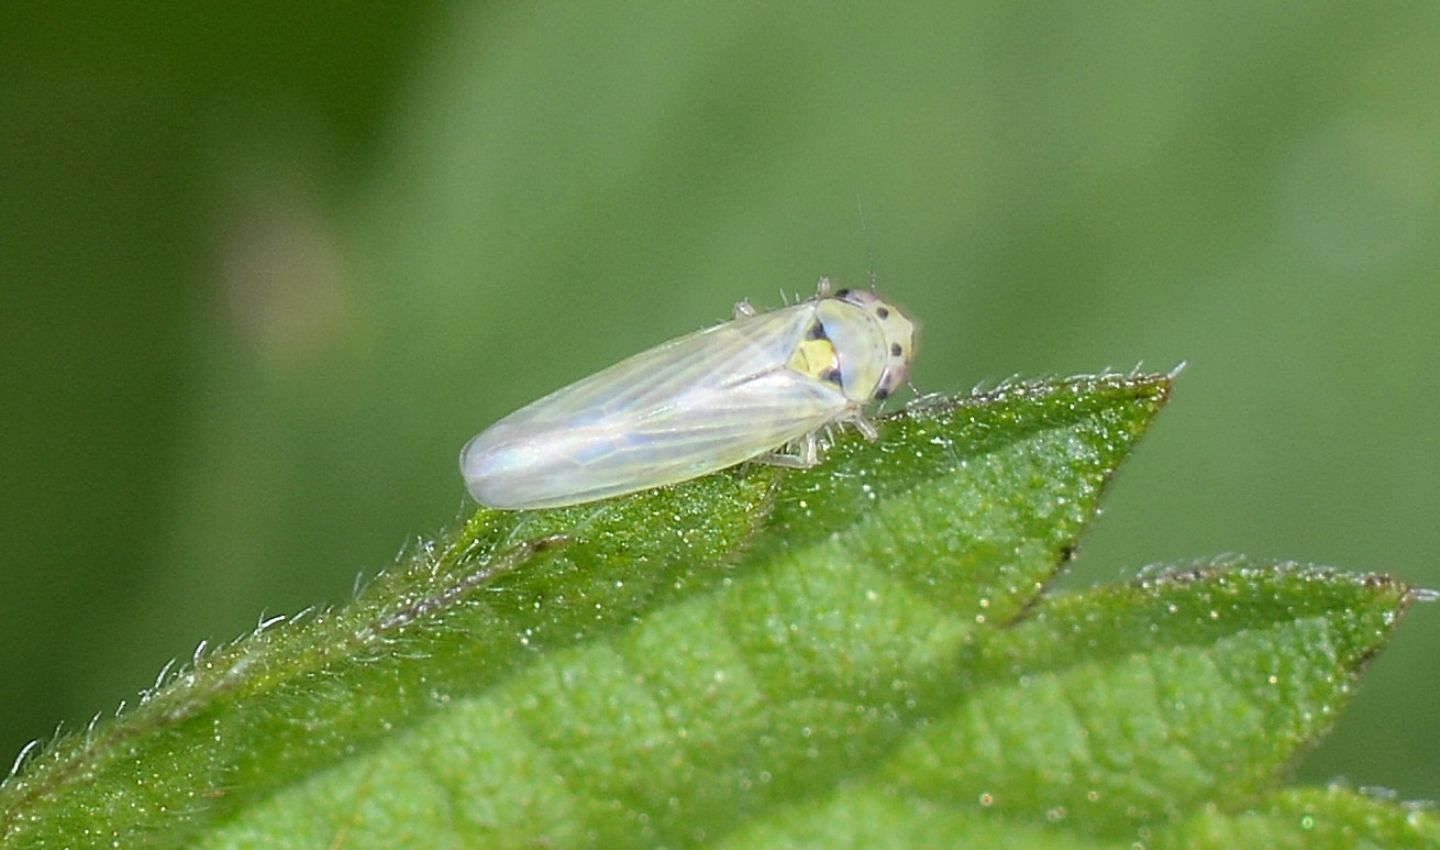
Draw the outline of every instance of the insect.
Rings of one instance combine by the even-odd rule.
[[[887,397],[906,381],[915,353],[916,325],[898,309],[869,290],[833,289],[829,279],[821,278],[815,297],[762,314],[744,300],[736,305],[733,320],[665,342],[544,397],[503,418],[470,440],[460,452],[460,467],[468,490],[481,505],[509,509],[558,507],[678,483],[750,460],[804,468],[817,463],[822,449],[821,432],[831,425],[851,424],[872,441],[879,433],[864,415],[864,406]]]

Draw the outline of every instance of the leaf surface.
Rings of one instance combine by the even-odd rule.
[[[340,609],[279,620],[166,676],[129,712],[44,748],[0,789],[0,832],[7,848],[99,843],[161,847],[376,847],[927,846],[961,839],[1012,846],[1209,846],[1253,817],[1281,832],[1326,799],[1274,792],[1273,783],[1299,750],[1329,726],[1364,661],[1380,648],[1414,592],[1395,581],[1288,565],[1216,564],[1152,574],[1135,584],[1041,597],[1097,507],[1103,488],[1169,395],[1168,376],[1104,376],[1008,386],[969,399],[922,403],[886,420],[878,443],[842,436],[819,468],[797,474],[751,465],[664,490],[549,512],[479,511],[447,539],[419,546]],[[1433,822],[1396,819],[1398,808],[1342,794],[1330,827],[1433,836]]]

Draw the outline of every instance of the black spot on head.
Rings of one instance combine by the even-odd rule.
[[[806,334],[806,338],[812,340],[822,340],[829,339],[822,323],[816,320],[809,328]]]
[[[902,346],[898,343],[892,343],[890,350],[892,356],[897,357],[902,356],[903,352]]]
[[[841,382],[841,372],[837,367],[825,370],[821,375],[822,380],[839,385]]]
[[[876,308],[876,314],[881,320],[889,318],[890,312],[887,308],[882,306]]]
[[[889,396],[890,392],[888,389],[882,387],[875,390],[873,396],[875,400],[884,400]]]

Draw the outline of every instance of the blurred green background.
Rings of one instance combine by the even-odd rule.
[[[263,614],[345,601],[356,576],[383,567],[406,542],[448,526],[464,505],[455,454],[473,432],[523,402],[651,344],[724,318],[737,298],[777,306],[781,290],[808,293],[820,273],[863,284],[872,253],[883,290],[925,323],[916,382],[925,391],[961,391],[1008,376],[1188,365],[1172,405],[1118,481],[1067,583],[1119,580],[1147,563],[1236,551],[1386,572],[1438,586],[1440,260],[1440,4],[1138,2],[1106,5],[979,2],[898,5],[336,3],[6,5],[0,12],[0,502],[0,753],[133,699],[168,659],[241,634]],[[1298,766],[1301,778],[1390,786],[1406,797],[1440,798],[1440,607],[1419,608],[1374,666],[1336,732]]]

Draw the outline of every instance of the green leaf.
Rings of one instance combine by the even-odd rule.
[[[963,840],[1012,846],[1120,846],[1161,837],[1172,846],[1202,846],[1246,816],[1287,828],[1306,805],[1325,810],[1327,829],[1390,837],[1410,822],[1341,806],[1265,795],[1298,750],[1328,727],[1363,662],[1379,649],[1415,593],[1392,579],[1233,563],[1153,574],[1137,584],[1040,597],[1097,507],[1102,488],[1168,396],[1167,376],[1104,376],[1005,387],[970,399],[919,404],[887,420],[879,443],[843,436],[819,468],[798,474],[752,466],[636,496],[548,512],[480,511],[447,540],[418,547],[341,609],[279,620],[165,678],[127,713],[46,748],[0,788],[0,832],[6,848],[104,844],[168,847],[365,847],[930,846]]]
[[[1432,806],[1395,805],[1393,800],[1361,795],[1339,786],[1324,789],[1302,788],[1278,790],[1240,814],[1226,814],[1213,807],[1203,808],[1161,835],[1156,848],[1187,848],[1191,850],[1226,850],[1244,845],[1279,850],[1351,850],[1358,847],[1411,848],[1432,848],[1440,845],[1440,820]]]

